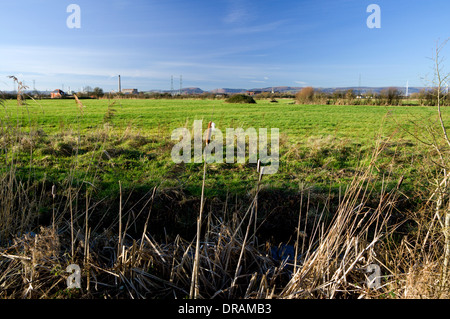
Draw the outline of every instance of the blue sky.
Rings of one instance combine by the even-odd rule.
[[[405,86],[408,80],[410,86],[426,86],[422,77],[432,77],[430,60],[436,41],[450,37],[450,1],[446,0],[271,0],[108,0],[87,1],[83,0],[28,0],[2,1],[0,17],[0,90],[13,90],[13,84],[7,75],[16,75],[32,88],[34,79],[38,90],[61,88],[77,90],[85,86],[100,87],[107,91],[117,89],[117,74],[122,75],[122,88],[137,88],[141,90],[170,89],[170,78],[174,76],[175,88],[179,86],[179,76],[183,76],[183,87],[199,87],[205,90],[220,88],[252,88],[276,86],[299,86],[332,87],[358,86],[360,77],[362,86]],[[73,2],[81,7],[81,29],[67,28],[67,6]],[[381,7],[381,29],[368,29],[366,22],[370,14],[366,12],[367,6],[373,3]],[[450,43],[442,53],[450,58]]]

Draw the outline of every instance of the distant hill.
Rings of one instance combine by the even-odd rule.
[[[273,86],[275,87],[256,88],[251,89],[248,91],[254,91],[271,92],[272,90],[275,92],[287,93],[290,92],[294,93],[297,92],[302,89],[302,87],[298,87],[282,86]]]
[[[205,91],[197,87],[189,87],[185,88],[182,88],[181,91],[182,94],[201,94],[207,91]],[[170,93],[173,91],[169,90],[149,90],[143,92],[150,93]],[[178,89],[180,88],[174,88],[173,92],[174,94],[178,94],[180,90]]]
[[[315,88],[317,89],[327,93],[332,93],[336,91],[343,91],[352,90],[355,92],[359,92],[364,93],[369,92],[380,93],[383,89],[387,89],[389,87],[343,87],[339,88]],[[425,88],[421,87],[409,87],[408,90],[409,94],[414,93],[420,92],[420,91]],[[403,92],[407,91],[405,87],[397,87],[393,86],[400,91]]]
[[[328,88],[314,87],[315,90],[319,90],[327,93],[331,93],[337,91],[342,91],[353,90],[356,92],[360,91],[363,93],[371,91],[375,93],[378,93],[385,89],[389,87],[334,87]],[[254,88],[247,91],[253,91],[272,92],[270,91],[279,92],[283,93],[290,92],[295,93],[301,90],[304,87],[277,86],[279,87]],[[414,93],[420,92],[424,87],[410,87],[408,90],[409,94]],[[403,92],[407,89],[404,87],[394,87]]]
[[[304,87],[278,86],[273,87],[255,88],[250,89],[240,88],[218,88],[208,91],[203,90],[197,87],[192,87],[182,88],[182,94],[187,94],[192,95],[205,93],[224,94],[232,94],[245,93],[248,91],[273,92],[272,91],[280,93],[290,93],[294,94],[301,90]],[[360,90],[362,94],[370,91],[376,94],[389,87],[330,87],[324,88],[318,87],[314,87],[315,90],[319,90],[328,93],[332,93],[336,91],[341,91],[354,90],[357,94]],[[419,92],[425,87],[409,87],[408,92],[410,94]],[[149,90],[143,92],[149,92],[170,93],[170,90]],[[14,91],[0,91],[0,94],[18,94]],[[403,92],[407,89],[404,87],[394,87]],[[50,94],[50,91],[39,91],[40,94]],[[173,89],[175,94],[179,94],[179,89]],[[34,92],[28,90],[24,93],[31,94]]]
[[[303,87],[277,86],[272,87],[256,88],[249,89],[239,88],[229,89],[231,88],[220,88],[209,91],[209,92],[214,93],[224,93],[228,94],[243,93],[250,91],[273,92],[271,91],[282,93],[292,93],[294,94],[302,89]],[[316,90],[319,90],[327,93],[331,93],[337,91],[343,91],[352,90],[363,93],[371,91],[375,93],[378,93],[385,89],[389,87],[335,87],[325,88],[315,87]],[[420,92],[424,87],[410,87],[408,90],[409,94],[414,93]],[[405,87],[395,87],[402,92],[406,91]]]
[[[205,92],[201,89],[196,87],[191,87],[187,88],[182,88],[182,93],[185,94],[201,94]]]
[[[209,92],[218,94],[219,93],[226,94],[243,93],[247,91],[247,89],[241,89],[221,88],[217,88],[219,89],[214,89],[209,91]]]
[[[287,92],[291,92],[295,93],[301,89],[301,87],[277,86],[279,87],[254,88],[250,89],[240,88],[220,88],[209,91],[212,93],[232,94],[239,93],[244,93],[248,91],[254,91],[271,92],[273,88],[274,93],[275,92],[280,92],[284,93]]]

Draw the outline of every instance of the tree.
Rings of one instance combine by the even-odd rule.
[[[305,104],[312,103],[314,99],[314,88],[312,87],[303,87],[296,95],[296,99],[299,104]]]
[[[402,93],[397,88],[393,87],[388,87],[390,88],[383,89],[380,93],[381,100],[385,102],[386,105],[399,105],[401,101]]]
[[[356,95],[353,89],[348,89],[345,94],[345,98],[349,101],[352,101],[356,96]]]
[[[443,64],[443,60],[441,56],[441,52],[450,39],[450,38],[441,43],[437,42],[434,52],[434,56],[431,59],[433,63],[434,75],[431,83],[432,89],[427,92],[434,95],[437,111],[439,128],[441,132],[439,136],[435,130],[428,129],[433,132],[430,138],[431,142],[425,142],[425,144],[430,146],[438,155],[439,161],[436,165],[436,187],[429,198],[429,202],[433,203],[434,213],[433,211],[432,226],[436,219],[441,227],[444,240],[444,249],[442,277],[442,283],[443,287],[448,286],[449,277],[450,255],[450,198],[449,194],[450,180],[450,141],[445,123],[443,117],[443,110],[442,105],[444,93],[444,88],[446,89],[447,84],[450,77],[450,73],[444,75]]]
[[[447,284],[449,270],[450,258],[450,207],[444,208],[442,212],[439,212],[445,196],[448,196],[448,189],[449,183],[448,179],[450,176],[448,164],[448,159],[442,160],[443,168],[443,179],[441,183],[444,187],[443,189],[439,191],[436,210],[442,216],[444,220],[441,224],[443,229],[445,242],[444,245],[444,265],[443,284]],[[450,149],[450,140],[443,119],[441,105],[443,91],[442,93],[443,86],[447,84],[450,74],[444,75],[443,70],[442,58],[439,56],[444,47],[450,39],[446,39],[441,45],[437,42],[433,59],[435,72],[433,84],[437,89],[436,93],[437,103],[437,109],[439,120],[443,135],[445,141]]]
[[[95,87],[93,90],[93,95],[98,98],[101,97],[105,96],[104,95],[103,89],[98,87]]]
[[[92,93],[93,89],[91,88],[93,87],[88,86],[84,87],[84,89],[83,89],[85,93],[89,94]]]

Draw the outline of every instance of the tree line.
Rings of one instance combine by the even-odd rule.
[[[438,88],[423,88],[420,92],[414,93],[407,97],[397,88],[393,87],[385,88],[378,92],[370,91],[359,93],[352,89],[344,90],[337,90],[333,92],[326,92],[310,87],[305,87],[296,93],[295,97],[297,104],[346,105],[395,105],[410,105],[433,106],[437,105],[438,97]],[[439,93],[440,101],[441,105],[447,106],[450,105],[450,94],[445,90],[441,89]]]

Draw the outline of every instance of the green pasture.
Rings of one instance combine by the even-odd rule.
[[[351,106],[319,105],[296,105],[293,100],[281,100],[277,103],[259,99],[257,104],[228,104],[221,100],[145,100],[129,99],[115,100],[81,100],[84,106],[82,114],[74,100],[50,100],[28,101],[26,106],[17,107],[17,102],[13,100],[7,101],[0,118],[15,120],[19,117],[23,126],[31,124],[41,128],[50,133],[58,132],[61,128],[71,128],[85,132],[102,125],[104,117],[109,105],[115,110],[113,122],[117,128],[130,126],[147,134],[167,133],[176,128],[188,125],[192,127],[193,120],[204,120],[205,128],[208,121],[213,120],[218,128],[279,128],[280,132],[294,141],[299,141],[310,136],[324,136],[331,135],[341,138],[348,138],[358,141],[366,141],[371,139],[382,130],[388,134],[398,130],[400,124],[409,129],[415,129],[410,120],[433,119],[436,115],[436,110],[430,107],[412,106]],[[407,137],[403,132],[399,132],[401,137]]]
[[[15,100],[5,101],[0,116],[4,134],[14,129],[23,132],[40,132],[31,136],[31,148],[22,140],[16,140],[14,161],[24,177],[32,175],[36,180],[46,179],[52,182],[64,180],[68,175],[79,181],[87,180],[103,193],[116,192],[119,179],[125,187],[149,187],[153,186],[180,187],[195,194],[199,194],[202,178],[202,164],[175,164],[171,161],[170,152],[175,142],[170,139],[172,130],[183,126],[192,129],[193,120],[202,120],[205,130],[209,120],[215,122],[217,128],[225,132],[226,128],[268,128],[278,128],[280,133],[280,167],[278,173],[264,177],[265,186],[287,191],[307,187],[325,189],[344,187],[351,180],[359,166],[367,163],[378,140],[386,144],[376,174],[389,175],[394,179],[405,175],[404,187],[408,188],[413,184],[426,158],[425,149],[415,138],[429,138],[427,126],[439,131],[436,108],[415,106],[346,106],[324,105],[296,105],[293,100],[281,99],[276,103],[259,99],[256,104],[229,104],[221,100],[157,100],[122,99],[118,100],[94,99],[81,100],[84,106],[81,110],[74,100],[62,100],[27,100],[25,105],[18,106]],[[254,187],[257,176],[254,165],[242,164],[212,164],[208,167],[207,186],[209,194],[216,195],[228,192],[245,192]],[[7,149],[14,144],[3,142],[1,160],[6,170],[11,160]],[[448,118],[444,109],[444,120]]]

